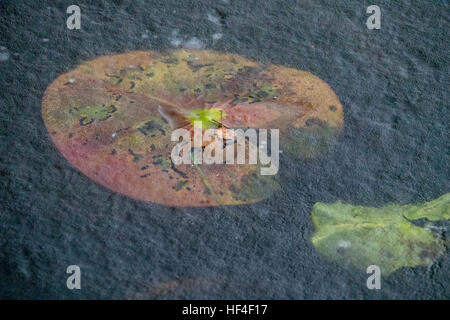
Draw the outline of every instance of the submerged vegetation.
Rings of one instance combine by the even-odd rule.
[[[387,275],[402,267],[431,266],[445,251],[445,243],[443,238],[435,232],[430,222],[442,220],[450,220],[450,192],[432,201],[421,204],[401,205],[389,205],[379,208],[356,206],[339,202],[333,204],[315,203],[312,212],[312,218],[315,228],[315,232],[311,240],[314,246],[323,256],[340,264],[364,270],[370,265],[378,265],[381,269],[382,274]],[[425,219],[428,223],[424,227],[414,224],[420,219]]]
[[[237,55],[205,50],[182,50],[163,52],[137,51],[101,57],[83,63],[73,70],[58,77],[46,90],[42,104],[43,119],[57,147],[72,164],[93,180],[113,190],[135,198],[171,206],[210,206],[253,203],[269,197],[280,188],[278,178],[259,175],[261,166],[252,164],[198,164],[194,166],[170,162],[171,152],[175,145],[171,140],[171,133],[177,128],[193,127],[196,121],[200,121],[203,129],[220,128],[223,137],[229,139],[228,129],[279,129],[280,147],[288,156],[299,159],[317,155],[339,131],[343,122],[342,106],[338,98],[326,83],[308,72],[280,66],[263,64]]]

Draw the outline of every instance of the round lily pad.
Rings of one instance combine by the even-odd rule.
[[[60,76],[47,88],[42,101],[42,113],[45,124],[56,146],[68,161],[93,180],[113,190],[137,199],[173,206],[207,206],[251,203],[264,199],[280,188],[277,176],[260,176],[260,165],[240,164],[174,164],[171,159],[171,151],[178,142],[171,142],[171,131],[180,126],[190,127],[194,121],[200,121],[207,127],[213,127],[215,123],[226,128],[253,128],[280,129],[280,149],[288,156],[300,159],[316,156],[339,131],[343,123],[343,109],[338,97],[324,81],[307,72],[281,66],[264,64],[237,55],[203,50],[178,50],[161,53],[150,51],[137,51],[102,57],[83,63],[73,70]]]

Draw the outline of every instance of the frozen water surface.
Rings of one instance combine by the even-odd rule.
[[[449,102],[448,77],[449,45],[447,31],[449,27],[449,1],[376,1],[382,10],[381,30],[367,30],[366,23],[368,1],[258,1],[188,1],[168,0],[152,5],[149,1],[124,0],[115,2],[77,1],[82,13],[81,30],[68,30],[65,23],[67,3],[62,1],[1,1],[0,71],[0,207],[0,298],[163,298],[412,299],[444,299],[450,297],[450,257],[448,253],[431,267],[402,268],[382,280],[382,290],[367,290],[365,270],[350,270],[329,261],[317,253],[310,240],[314,230],[310,216],[313,203],[342,201],[357,205],[380,206],[389,203],[411,203],[432,200],[449,191]],[[165,50],[180,46],[210,49],[239,54],[260,61],[306,70],[325,80],[338,95],[344,107],[345,124],[337,140],[320,157],[297,162],[281,153],[279,175],[282,191],[261,203],[224,208],[171,208],[135,200],[113,192],[90,180],[75,168],[57,151],[41,119],[41,101],[44,91],[56,77],[95,57],[133,50]],[[81,266],[83,289],[71,291],[66,288],[66,267],[73,264]],[[448,236],[449,225],[442,221],[438,231]],[[8,52],[21,53],[19,58]],[[219,34],[227,35],[218,42]]]

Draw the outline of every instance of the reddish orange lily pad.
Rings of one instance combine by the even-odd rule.
[[[158,110],[159,106],[184,110],[207,109],[222,110],[225,115],[223,125],[232,128],[263,128],[280,130],[280,148],[289,156],[301,159],[315,156],[339,131],[343,123],[343,110],[338,98],[326,83],[310,73],[280,66],[262,64],[237,55],[203,50],[179,50],[163,53],[148,51],[135,51],[116,55],[100,57],[82,64],[75,69],[58,77],[46,90],[42,104],[42,113],[45,124],[56,146],[69,162],[93,180],[113,190],[137,199],[173,206],[206,206],[251,203],[264,199],[280,188],[277,176],[260,176],[259,165],[186,165],[174,165],[169,156],[176,142],[171,142],[171,126]]]

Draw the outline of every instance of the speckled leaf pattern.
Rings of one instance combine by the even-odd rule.
[[[43,97],[42,110],[43,119],[56,146],[69,162],[93,180],[113,190],[137,199],[173,206],[207,206],[252,203],[268,197],[281,188],[277,176],[261,176],[258,165],[173,165],[170,154],[175,142],[170,142],[171,127],[158,110],[159,106],[180,108],[187,111],[207,109],[223,113],[223,124],[230,128],[263,128],[280,130],[280,148],[289,156],[299,159],[316,156],[339,131],[343,123],[343,110],[338,98],[326,83],[310,73],[280,66],[258,63],[238,55],[202,50],[178,50],[161,53],[150,51],[137,51],[102,57],[83,63],[75,69],[58,77],[47,89]]]
[[[379,265],[382,275],[387,275],[404,266],[431,266],[445,251],[444,240],[426,226],[422,227],[414,224],[413,221],[422,218],[433,221],[450,219],[450,192],[432,201],[417,205],[390,205],[379,208],[356,206],[339,202],[332,204],[316,203],[313,208],[312,217],[315,228],[315,232],[312,238],[312,243],[321,254],[330,259],[344,265],[351,266],[364,270],[370,265]]]

